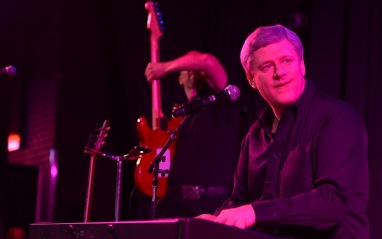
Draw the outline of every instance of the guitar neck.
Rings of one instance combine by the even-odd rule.
[[[149,1],[145,3],[145,7],[149,14],[147,20],[147,27],[151,32],[150,40],[151,46],[151,63],[155,63],[159,62],[159,39],[162,34],[159,24],[162,23],[159,12],[157,11],[157,7],[155,2]],[[163,124],[161,123],[164,119],[161,107],[161,98],[160,91],[161,93],[160,84],[160,80],[155,78],[152,82],[152,127],[154,130],[161,129]]]
[[[161,86],[160,81],[161,80],[157,79],[152,81],[152,127],[155,131],[155,129],[160,129],[160,122],[163,115],[161,107]],[[152,36],[151,39],[151,63],[155,63],[159,62],[159,38]]]
[[[92,200],[94,184],[94,175],[96,160],[95,153],[92,153],[93,149],[94,150],[98,152],[104,143],[104,141],[107,136],[110,129],[109,125],[111,121],[107,120],[106,119],[103,123],[102,127],[98,129],[99,133],[96,135],[93,133],[90,135],[88,144],[85,148],[85,152],[91,154],[89,167],[88,182],[87,188],[85,205],[84,212],[84,222],[88,222],[90,218],[90,212]],[[96,139],[94,143],[94,141],[95,137]]]
[[[160,122],[163,114],[161,108],[160,88],[160,81],[158,80],[156,80],[152,82],[152,126],[153,130],[160,129]]]

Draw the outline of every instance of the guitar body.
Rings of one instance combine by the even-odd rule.
[[[141,147],[151,148],[151,152],[140,156],[136,163],[135,172],[135,184],[138,189],[145,194],[149,196],[153,195],[152,188],[153,174],[148,172],[148,170],[157,153],[158,153],[168,140],[170,136],[167,132],[170,130],[175,130],[181,122],[182,118],[173,118],[168,121],[168,130],[156,129],[151,129],[148,125],[147,121],[145,117],[140,117],[137,121],[137,131]],[[176,140],[170,146],[165,155],[165,162],[160,162],[159,169],[164,170],[169,170],[171,160],[174,154],[176,145]],[[157,198],[163,198],[167,188],[167,183],[168,173],[163,175],[159,174],[158,179]]]

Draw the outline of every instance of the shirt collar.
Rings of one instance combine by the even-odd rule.
[[[290,111],[295,118],[299,112],[304,111],[304,109],[310,105],[309,103],[314,96],[317,92],[317,90],[314,86],[310,80],[306,79],[306,82],[305,87],[303,92],[299,98],[294,104],[289,107],[285,109],[283,115],[289,114]],[[260,117],[260,126],[270,132],[274,118],[275,118],[273,111],[269,105],[268,105],[262,113]]]

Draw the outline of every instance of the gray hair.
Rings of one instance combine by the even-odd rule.
[[[278,24],[276,25],[260,27],[258,28],[247,37],[241,50],[240,57],[241,63],[245,71],[246,72],[250,73],[250,67],[252,63],[253,59],[253,55],[255,51],[270,44],[279,42],[286,39],[292,44],[300,59],[302,59],[304,54],[304,49],[300,39],[297,34],[285,27]]]

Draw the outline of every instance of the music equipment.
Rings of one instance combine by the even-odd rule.
[[[142,221],[106,222],[76,223],[35,223],[29,225],[29,239],[68,239],[72,238],[79,239],[216,239],[277,239],[253,230],[241,229],[235,227],[199,219],[174,218],[172,219],[161,219]]]
[[[110,129],[109,124],[109,120],[105,120],[102,125],[101,127],[96,127],[92,133],[90,133],[88,141],[84,151],[89,154],[91,155],[90,160],[89,169],[88,182],[84,214],[84,222],[88,222],[90,217],[90,211],[92,199],[93,186],[95,166],[96,151],[99,151],[102,146],[103,146],[105,138],[106,138]]]
[[[157,153],[162,149],[169,137],[167,131],[176,129],[182,119],[172,119],[168,120],[164,118],[161,106],[160,80],[153,80],[152,83],[152,128],[149,127],[145,117],[140,117],[137,121],[137,131],[140,143],[140,146],[152,149],[151,152],[138,158],[135,169],[134,176],[135,185],[140,191],[149,196],[153,195],[152,182],[154,177],[148,170]],[[159,61],[159,38],[161,37],[162,33],[160,25],[161,22],[160,17],[156,3],[148,1],[150,2],[146,2],[145,7],[148,12],[147,27],[151,32],[150,43],[151,41],[151,62],[155,63]],[[163,197],[167,188],[167,179],[169,171],[171,159],[174,153],[176,142],[174,142],[168,149],[165,154],[165,161],[159,164],[159,171],[163,172],[158,175],[157,197],[159,198]]]
[[[132,149],[130,149],[128,154],[120,155],[114,155],[107,153],[105,153],[99,150],[104,143],[104,139],[107,137],[107,133],[110,129],[108,120],[105,120],[102,127],[95,130],[95,132],[91,133],[89,137],[87,145],[85,148],[85,153],[91,154],[90,170],[88,184],[88,189],[85,208],[84,220],[86,223],[89,219],[90,213],[90,205],[92,194],[94,171],[95,160],[94,158],[96,155],[105,157],[113,160],[117,162],[116,184],[115,199],[115,221],[120,221],[120,213],[122,176],[122,165],[123,161],[137,159],[141,155],[150,152],[151,150],[146,148],[134,146]]]
[[[0,68],[0,74],[5,74],[10,77],[15,76],[17,72],[16,68],[14,66],[10,65],[11,66],[8,66]]]
[[[173,117],[186,116],[197,112],[203,109],[212,104],[226,100],[227,101],[235,101],[239,98],[240,94],[240,91],[238,87],[234,85],[228,85],[225,89],[215,94],[214,94],[207,96],[199,97],[199,98],[192,101],[184,104],[180,106],[176,109],[174,109],[172,113]]]

